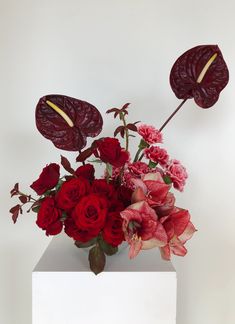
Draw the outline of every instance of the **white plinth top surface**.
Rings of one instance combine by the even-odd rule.
[[[64,235],[59,235],[54,237],[33,271],[34,272],[72,272],[76,271],[83,272],[89,271],[88,254],[89,249],[84,250],[76,247],[74,244],[72,239]],[[161,259],[159,250],[156,248],[145,251],[141,251],[135,259],[130,260],[128,257],[128,252],[129,246],[119,248],[122,250],[113,256],[107,256],[105,270],[107,272],[153,272],[175,272],[171,262],[167,261]]]

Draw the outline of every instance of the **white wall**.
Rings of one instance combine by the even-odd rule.
[[[234,274],[235,260],[235,211],[234,202],[235,158],[234,141],[235,103],[234,80],[235,76],[234,14],[235,6],[233,1],[191,0],[174,1],[140,0],[58,0],[46,1],[20,0],[0,0],[0,63],[1,161],[0,274],[0,324],[31,324],[31,270],[50,241],[35,225],[35,214],[24,214],[16,225],[12,224],[8,210],[14,203],[7,194],[15,182],[19,181],[25,192],[47,162],[58,162],[60,153],[37,132],[34,122],[34,109],[38,99],[44,94],[55,93],[65,94],[89,101],[95,105],[103,112],[108,108],[132,102],[130,118],[154,123],[158,127],[179,103],[171,90],[168,81],[169,71],[176,58],[186,50],[198,44],[219,44],[230,70],[230,83],[222,93],[219,101],[213,109],[205,110],[197,108],[192,101],[188,102],[172,123],[164,130],[165,144],[172,156],[181,160],[188,170],[190,177],[184,193],[177,195],[178,205],[189,209],[198,231],[188,245],[189,253],[184,259],[173,259],[178,275],[178,324],[233,324],[235,320],[234,304],[235,294],[235,278]],[[105,121],[105,134],[111,131],[114,124],[110,116]],[[74,158],[75,154],[65,153],[67,157]]]

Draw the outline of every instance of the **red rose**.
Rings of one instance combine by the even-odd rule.
[[[75,178],[70,180],[63,183],[59,191],[56,196],[56,199],[58,207],[65,210],[69,210],[76,206],[76,205],[81,198],[88,193],[90,189],[90,185],[88,180],[82,177],[78,177],[80,178]]]
[[[106,137],[98,141],[97,142],[97,148],[95,152],[95,155],[103,161],[103,162],[108,163],[116,167],[120,167],[124,165],[128,160],[129,158],[129,154],[126,150],[122,149],[118,140],[118,139]]]
[[[56,222],[49,225],[46,229],[46,234],[47,236],[51,235],[55,235],[59,234],[62,230],[63,226],[63,223],[60,221],[56,221]]]
[[[92,192],[103,195],[109,200],[112,199],[115,193],[115,190],[113,185],[109,183],[104,179],[95,179],[92,185]]]
[[[94,166],[90,164],[88,164],[78,167],[76,171],[75,172],[76,176],[81,176],[85,178],[90,181],[93,181],[94,179],[94,175],[95,171]]]
[[[119,186],[117,190],[118,198],[126,208],[127,207],[131,204],[131,199],[133,192],[134,191],[129,188],[123,185],[122,185],[120,186]]]
[[[96,194],[90,194],[82,198],[76,206],[72,214],[72,216],[78,228],[81,229],[89,231],[93,231],[97,235],[103,227],[106,219],[107,209],[107,201],[105,198],[100,196]]]
[[[73,218],[72,217],[68,217],[65,221],[65,233],[70,237],[74,239],[75,241],[86,242],[97,236],[97,235],[96,231],[89,230],[83,229],[79,229],[76,224]]]
[[[114,212],[118,211],[120,212],[125,209],[125,206],[124,206],[122,201],[121,201],[116,198],[112,199],[108,202],[108,211],[110,212]]]
[[[60,233],[62,229],[62,222],[60,221],[61,215],[62,214],[60,210],[56,208],[54,198],[50,197],[46,197],[42,202],[38,213],[37,218],[36,224],[41,228],[44,230],[46,230],[46,234],[49,235],[55,235]]]
[[[55,163],[51,163],[45,167],[37,180],[32,183],[30,187],[39,195],[41,195],[46,192],[46,191],[51,189],[56,186],[59,180],[60,172],[59,174],[60,167],[59,165]]]
[[[123,221],[121,217],[119,212],[114,212],[108,214],[106,223],[104,228],[102,234],[103,237],[106,242],[113,246],[117,246],[122,243],[122,242],[124,239],[124,234],[122,229],[122,225]]]

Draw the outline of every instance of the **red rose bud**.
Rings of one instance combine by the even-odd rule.
[[[95,172],[94,166],[90,164],[88,164],[78,167],[76,171],[75,170],[75,175],[77,176],[81,176],[90,181],[90,182],[94,180],[94,176]]]
[[[61,214],[62,214],[60,210],[56,208],[54,198],[50,197],[46,197],[42,202],[37,216],[37,220],[36,223],[41,229],[46,230],[46,234],[49,235],[55,235],[61,232],[62,228],[62,222],[60,222]]]
[[[118,139],[106,137],[98,141],[97,142],[97,148],[95,152],[96,157],[100,158],[103,162],[108,163],[116,167],[120,167],[124,165],[128,160],[129,158],[129,154],[126,150],[122,149],[118,140]]]
[[[124,234],[122,228],[123,221],[121,217],[119,212],[108,213],[107,219],[102,235],[104,240],[111,245],[115,247],[116,246],[120,245],[123,242],[124,238]]]
[[[81,199],[73,211],[72,216],[78,228],[84,230],[91,231],[97,235],[103,227],[105,223],[107,212],[107,200],[103,197],[102,197],[97,194],[89,194]]]
[[[56,196],[56,199],[58,207],[64,210],[69,210],[76,206],[80,199],[90,191],[90,185],[87,179],[86,179],[82,177],[78,177],[80,178],[75,178],[70,180],[63,183],[59,191]]]
[[[55,187],[57,184],[59,180],[60,174],[59,169],[60,171],[60,167],[59,165],[55,163],[51,163],[45,167],[37,180],[32,183],[30,187],[39,195],[41,195],[47,191]]]
[[[184,99],[194,98],[196,104],[202,108],[208,108],[215,104],[219,97],[220,92],[222,91],[227,84],[229,79],[229,72],[218,45],[200,45],[202,46],[197,46],[187,51],[179,57],[174,64],[170,73],[170,84],[177,98]]]

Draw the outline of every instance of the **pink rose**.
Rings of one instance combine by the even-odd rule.
[[[161,254],[163,259],[170,260],[171,253],[179,256],[183,256],[187,253],[187,249],[184,246],[185,242],[190,239],[196,230],[194,226],[190,221],[190,215],[187,210],[181,209],[175,207],[175,208],[171,214],[167,216],[161,218],[160,220],[167,234],[168,240],[168,244],[160,248]]]
[[[144,152],[146,158],[151,160],[152,161],[156,163],[158,163],[163,167],[165,167],[167,165],[169,158],[169,156],[166,150],[157,146],[151,146],[150,148],[146,148]]]
[[[184,166],[181,165],[180,161],[173,159],[168,163],[166,173],[171,179],[173,183],[174,188],[180,191],[183,191],[186,181],[186,180],[188,177],[188,175]]]
[[[126,209],[120,213],[120,214],[123,219],[123,230],[126,241],[130,244],[129,256],[131,258],[137,256],[141,249],[150,249],[156,247],[164,247],[167,243],[167,235],[155,212],[145,201],[141,201],[131,205]]]
[[[143,124],[139,126],[138,126],[137,130],[139,134],[144,140],[146,142],[149,144],[160,143],[162,143],[162,136],[161,132],[154,127],[149,125]]]

